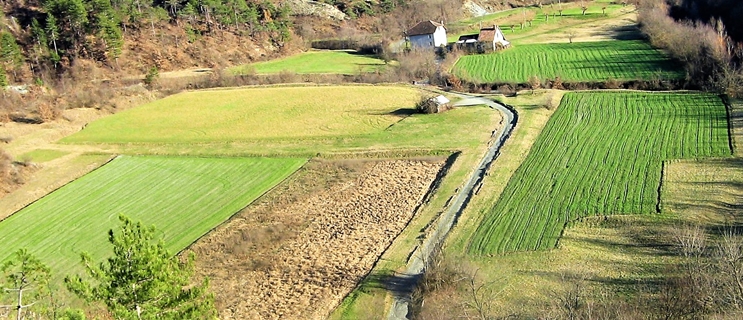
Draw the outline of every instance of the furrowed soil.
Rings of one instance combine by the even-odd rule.
[[[216,296],[216,304],[222,319],[324,319],[372,268],[378,258],[412,218],[444,164],[444,159],[420,160],[352,161],[315,161],[308,164],[285,183],[280,185],[229,221],[194,244],[190,249],[197,254],[196,268],[199,275],[209,277],[210,285]]]

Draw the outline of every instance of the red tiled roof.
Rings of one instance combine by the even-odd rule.
[[[496,26],[492,26],[494,27],[489,27],[481,28],[478,38],[478,41],[483,42],[490,42],[494,41],[496,34],[496,30],[500,29]]]
[[[443,24],[432,21],[424,21],[417,24],[405,33],[409,36],[432,34],[436,31],[437,27],[443,27]]]

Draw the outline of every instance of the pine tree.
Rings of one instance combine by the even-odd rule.
[[[48,38],[48,41],[52,42],[54,50],[54,55],[59,57],[59,53],[57,45],[57,40],[59,40],[59,33],[56,18],[51,14],[47,14],[47,21],[45,29],[45,32]],[[59,61],[57,60],[55,64]]]
[[[4,92],[4,87],[8,85],[7,77],[5,69],[0,64],[0,92]]]
[[[88,254],[82,254],[82,260],[89,276],[96,284],[90,283],[78,276],[65,278],[65,282],[69,290],[89,302],[95,301],[104,303],[115,319],[210,319],[216,316],[212,295],[207,293],[208,281],[192,286],[191,277],[193,270],[193,254],[184,262],[168,253],[162,240],[153,244],[155,228],[145,228],[140,222],[133,222],[125,216],[119,216],[122,226],[120,232],[109,231],[109,240],[113,247],[113,256],[97,266]]]
[[[47,292],[51,273],[49,268],[23,248],[13,253],[13,258],[2,265],[0,269],[4,275],[4,284],[0,286],[0,290],[9,292],[13,298],[13,304],[4,307],[11,307],[15,309],[16,319],[23,319],[28,308],[36,304],[44,297]]]
[[[11,69],[15,76],[17,69],[23,65],[24,59],[21,50],[16,41],[15,37],[9,32],[4,31],[0,31],[0,63]]]

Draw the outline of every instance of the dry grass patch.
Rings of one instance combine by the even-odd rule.
[[[334,168],[331,163],[316,162],[301,171],[286,185],[280,187],[196,244],[192,248],[198,255],[197,268],[199,273],[210,277],[212,288],[216,288],[216,301],[222,319],[246,318],[279,319],[324,319],[370,270],[380,255],[402,230],[412,217],[441,167],[442,162],[399,160],[395,161],[363,162],[348,161]]]
[[[688,219],[692,218],[701,223],[712,225],[728,225],[738,223],[742,218],[740,212],[743,207],[743,159],[736,158],[728,159],[695,160],[683,161],[671,161],[666,163],[662,191],[662,209],[666,211]]]

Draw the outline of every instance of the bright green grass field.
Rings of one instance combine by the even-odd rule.
[[[240,210],[305,164],[305,159],[136,157],[122,156],[33,203],[0,223],[0,262],[15,251],[24,247],[52,268],[57,277],[81,271],[80,252],[88,252],[98,261],[111,253],[111,247],[107,240],[108,230],[119,226],[118,215],[124,214],[147,225],[155,225],[159,233],[163,235],[168,250],[173,253],[181,250]]]
[[[345,74],[350,75],[357,74],[361,72],[372,72],[384,67],[386,62],[371,56],[356,53],[352,51],[343,50],[333,51],[311,51],[302,53],[285,58],[263,62],[255,63],[235,68],[235,73],[245,73],[253,70],[258,74],[272,74],[287,71],[302,74]]]
[[[62,143],[185,143],[239,141],[261,139],[351,136],[381,131],[401,120],[390,112],[397,110],[413,108],[420,97],[420,93],[415,89],[400,87],[356,86],[328,86],[324,87],[284,87],[202,91],[181,93],[95,121],[80,132],[62,139]]]
[[[482,255],[519,251],[555,248],[565,224],[578,218],[594,215],[655,213],[659,197],[662,161],[669,159],[682,159],[731,156],[726,110],[719,98],[709,94],[647,93],[625,92],[595,93],[569,93],[565,95],[559,108],[549,121],[525,160],[513,175],[495,206],[491,208],[472,237],[469,247],[469,254]]]
[[[580,42],[574,43],[521,45],[491,54],[462,56],[453,68],[453,72],[461,78],[480,83],[527,83],[531,77],[536,76],[542,81],[560,76],[563,81],[574,82],[601,82],[609,79],[622,80],[648,80],[658,77],[665,79],[678,79],[683,77],[684,73],[678,64],[672,61],[664,54],[643,41],[602,41],[598,42]]]
[[[56,150],[41,149],[37,149],[26,153],[20,156],[19,159],[22,160],[29,159],[34,162],[41,163],[50,161],[59,158],[68,154],[68,152]]]

